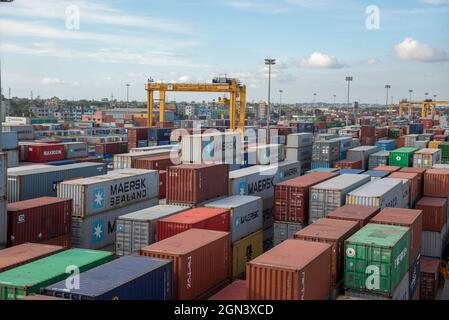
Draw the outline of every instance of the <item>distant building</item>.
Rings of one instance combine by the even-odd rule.
[[[268,117],[268,104],[265,102],[261,101],[258,106],[258,118],[261,119],[267,119]]]

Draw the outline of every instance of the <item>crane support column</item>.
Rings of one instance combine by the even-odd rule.
[[[154,94],[153,90],[147,89],[147,125],[148,127],[152,127],[153,121],[153,101],[154,103],[153,94]]]
[[[230,122],[230,130],[233,131],[235,130],[235,123],[236,105],[236,92],[231,92],[230,95],[230,112],[229,116]]]
[[[160,110],[159,122],[161,123],[165,122],[165,106],[166,92],[164,91],[160,91],[159,104],[159,112]]]
[[[246,103],[246,87],[244,86],[243,85],[240,89],[240,99],[239,118],[239,126],[242,135],[244,134],[243,129],[245,127],[245,123]]]

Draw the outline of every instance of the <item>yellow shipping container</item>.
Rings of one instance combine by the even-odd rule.
[[[441,141],[430,141],[428,147],[430,149],[439,149],[439,145],[443,142]]]
[[[246,267],[246,263],[254,259],[263,253],[263,230],[260,230],[232,244],[232,278],[233,280],[240,277],[245,274]]]

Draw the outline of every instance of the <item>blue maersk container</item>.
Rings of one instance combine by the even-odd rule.
[[[424,125],[421,123],[417,124],[410,124],[409,127],[409,134],[422,134],[424,130]]]
[[[73,300],[172,300],[172,272],[173,264],[171,260],[166,260],[137,256],[126,256],[113,261],[80,274],[79,281],[79,289],[68,289],[65,280],[43,289],[41,293],[48,296],[60,297]]]
[[[65,165],[74,164],[77,162],[74,160],[58,160],[56,161],[51,161],[46,164],[51,165],[58,166]]]
[[[342,169],[338,172],[341,174],[361,174],[365,172],[364,170],[358,169]]]
[[[395,150],[396,148],[396,141],[394,140],[379,140],[376,144],[376,146],[380,148],[381,151],[388,151]]]

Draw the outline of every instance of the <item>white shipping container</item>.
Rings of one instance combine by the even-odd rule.
[[[280,144],[269,144],[265,145],[261,145],[250,147],[248,147],[248,153],[251,154],[251,153],[255,154],[256,163],[254,164],[261,165],[266,165],[275,164],[285,160],[285,146]]]
[[[276,165],[268,166],[259,165],[233,171],[229,173],[229,195],[247,195],[258,196],[264,198],[274,197],[274,185],[283,181],[294,178],[300,175],[300,162],[288,161],[284,161]]]
[[[157,156],[161,156],[172,155],[173,159],[179,159],[178,154],[178,150],[165,149],[161,150],[157,150],[141,152],[137,152],[122,154],[114,154],[113,159],[114,169],[127,169],[132,168],[133,163],[135,159],[146,157]]]
[[[413,167],[430,169],[433,166],[440,163],[441,161],[441,154],[442,154],[440,149],[422,149],[417,151],[416,151],[413,156]]]
[[[361,187],[350,192],[346,196],[346,204],[356,205],[373,206],[384,208],[387,207],[398,208],[402,206],[404,201],[403,184],[402,179],[397,179],[385,178],[383,179],[375,180],[368,183]],[[407,201],[408,203],[408,196]]]
[[[129,149],[129,153],[144,152],[150,151],[165,150],[178,150],[180,149],[179,145],[166,145],[162,146],[153,146],[137,148],[131,148]]]
[[[362,168],[367,169],[369,161],[369,157],[370,155],[378,152],[381,151],[379,147],[373,146],[361,146],[347,150],[347,160],[352,160],[357,161],[362,160]]]
[[[34,138],[34,129],[32,125],[19,124],[7,123],[3,123],[2,126],[2,131],[5,132],[17,132],[17,137],[19,141],[26,140],[33,140]]]
[[[311,133],[295,133],[293,134],[289,134],[287,137],[287,147],[290,148],[299,148],[303,147],[310,146],[313,144],[313,134]]]
[[[344,205],[346,196],[350,192],[369,182],[371,178],[369,175],[361,174],[345,174],[336,177],[314,186],[310,188],[309,217],[309,223],[312,223],[319,219],[324,217],[331,212]]]
[[[275,246],[288,239],[293,239],[295,234],[299,231],[303,229],[303,225],[298,223],[294,223],[279,221],[275,221],[274,224],[274,228],[273,245]]]
[[[231,242],[233,243],[261,229],[263,225],[263,202],[260,197],[235,195],[204,204],[206,207],[231,209]]]
[[[116,233],[116,248],[115,252],[119,256],[138,254],[141,248],[156,242],[156,225],[157,221],[190,209],[190,207],[186,206],[160,205],[151,207],[120,216],[117,218]]]
[[[311,160],[312,158],[312,146],[307,146],[309,147],[293,148],[287,147],[286,152],[286,160],[289,161],[296,161]]]
[[[448,169],[449,171],[449,164],[436,164],[431,167],[434,169]]]
[[[120,208],[111,210],[90,216],[84,219],[80,218],[72,218],[72,246],[77,248],[92,249],[94,250],[103,248],[114,244],[116,236],[116,231],[117,225],[116,220],[119,216],[147,208],[158,205],[159,201],[156,197],[148,200],[136,203]]]
[[[421,250],[421,254],[424,256],[434,257],[437,258],[441,258],[445,245],[447,237],[447,225],[445,224],[440,232],[427,231],[423,230],[422,233]]]
[[[109,210],[126,206],[132,203],[143,201],[157,197],[159,193],[159,173],[155,170],[131,169],[123,169],[121,170],[115,170],[105,175],[95,177],[66,181],[59,184],[57,193],[58,197],[72,199],[72,216],[75,217],[83,218]]]
[[[65,142],[67,143],[63,143],[65,150],[65,158],[68,159],[78,158],[87,157],[88,155],[88,147],[87,143],[83,142]]]
[[[7,200],[6,202],[7,194],[7,161],[6,157],[7,157],[6,153],[0,153],[0,248],[6,247],[7,237]]]

